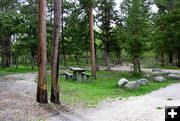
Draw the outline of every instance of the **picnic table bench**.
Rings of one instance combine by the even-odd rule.
[[[64,72],[66,80],[70,79],[68,78],[73,78],[73,74],[72,74],[68,72]]]
[[[82,80],[84,80],[84,76],[86,76],[86,80],[90,78],[90,76],[93,76],[91,74],[84,72],[82,72],[81,75],[82,76]]]

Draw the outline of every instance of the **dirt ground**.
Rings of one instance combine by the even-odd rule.
[[[0,121],[41,121],[39,120],[46,121],[158,121],[164,121],[164,107],[167,106],[180,105],[180,94],[179,96],[180,88],[180,84],[173,84],[169,86],[145,95],[144,96],[132,97],[126,99],[118,100],[120,99],[112,100],[108,100],[101,103],[99,105],[97,108],[90,109],[86,109],[74,107],[70,107],[64,104],[60,105],[55,105],[51,103],[44,105],[38,104],[36,101],[36,89],[37,85],[35,81],[37,74],[33,73],[29,73],[25,74],[20,74],[4,76],[0,78]]]

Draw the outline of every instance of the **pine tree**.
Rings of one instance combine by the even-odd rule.
[[[149,34],[148,31],[149,22],[150,24],[149,17],[150,9],[148,1],[136,0],[124,0],[123,3],[122,8],[125,9],[121,11],[125,11],[124,16],[125,20],[126,32],[125,34],[126,38],[126,43],[125,47],[127,51],[130,55],[132,59],[133,67],[133,72],[141,72],[140,62],[140,58],[142,54],[144,49],[145,49]]]
[[[113,29],[112,24],[114,24],[116,15],[115,6],[116,5],[114,0],[102,0],[97,2],[98,13],[96,17],[97,17],[98,21],[101,24],[97,26],[101,29],[101,33],[103,44],[103,46],[105,54],[105,61],[107,66],[107,70],[111,70],[111,65],[110,52],[112,51],[111,48],[112,41],[113,35],[112,33]]]

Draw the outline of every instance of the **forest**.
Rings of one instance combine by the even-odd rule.
[[[140,2],[140,1],[123,0],[123,1],[120,5],[116,5],[114,0],[105,0],[97,1],[95,0],[93,4],[94,18],[94,24],[95,26],[94,31],[95,47],[97,59],[97,67],[99,63],[107,65],[107,70],[111,69],[111,63],[115,61],[121,63],[125,60],[134,63],[134,71],[139,71],[140,62],[143,58],[143,53],[148,52],[152,52],[153,57],[162,67],[166,64],[177,65],[175,66],[180,67],[180,56],[179,35],[180,37],[179,28],[179,0],[154,0]],[[6,0],[0,2],[0,15],[1,19],[0,23],[1,47],[1,67],[6,68],[6,67],[22,65],[32,66],[32,68],[37,67],[38,25],[38,17],[37,19],[38,11],[38,5],[36,0],[27,0],[22,1],[14,0]],[[69,61],[73,61],[79,64],[81,63],[88,64],[90,48],[89,33],[89,23],[88,2],[84,0],[64,0],[63,2],[61,14],[61,29],[60,50],[59,54],[60,56],[60,64],[67,66]],[[47,0],[46,8],[47,8],[46,18],[47,22],[47,59],[48,65],[50,65],[53,30],[53,4],[51,0]],[[154,13],[151,7],[153,5],[157,5],[158,11]],[[118,6],[119,10],[114,8]]]
[[[167,110],[167,105],[179,105],[180,99],[179,95],[180,87],[179,81],[180,79],[180,0],[0,0],[0,120],[5,121],[66,121],[132,121],[136,120],[143,121],[154,121],[151,117],[157,117],[159,121],[165,120],[161,115],[163,111]]]
[[[82,67],[86,66],[91,67],[93,79],[96,79],[96,72],[99,71],[101,66],[105,66],[107,71],[111,71],[111,69],[114,65],[131,64],[132,62],[132,71],[135,73],[140,73],[142,67],[161,67],[180,68],[180,0],[122,0],[119,5],[113,0],[46,0],[39,1],[37,0],[1,0],[0,5],[0,54],[1,68],[4,69],[13,67],[18,68],[22,66],[29,67],[33,69],[38,69],[38,88],[37,97],[37,101],[47,103],[47,91],[43,92],[43,91],[47,85],[45,80],[47,70],[51,70],[51,78],[52,82],[51,87],[52,92],[51,97],[51,102],[59,103],[59,95],[58,78],[59,68],[67,67],[76,65]]]

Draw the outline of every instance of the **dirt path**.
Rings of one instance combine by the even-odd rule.
[[[119,71],[130,71],[131,69],[131,67],[129,66],[124,65],[122,66],[116,66],[112,67],[112,70]],[[176,74],[180,74],[180,70],[166,69],[160,69],[165,72],[170,72]],[[144,72],[149,72],[147,73],[152,72],[152,69],[148,68],[147,68],[142,68],[143,73]],[[102,69],[106,69],[104,66]]]
[[[40,119],[46,119],[46,121],[158,121],[164,121],[164,107],[167,105],[180,105],[180,94],[179,96],[180,88],[180,84],[174,84],[156,91],[153,91],[152,93],[142,96],[135,97],[131,97],[127,99],[106,101],[101,103],[98,107],[94,109],[70,108],[65,105],[61,106],[52,104],[50,103],[46,105],[41,105],[36,102],[36,86],[35,79],[37,75],[32,73],[26,74],[21,74],[6,76],[0,78],[0,121],[36,121]],[[171,98],[173,100],[167,100]],[[156,109],[161,108],[163,109]]]
[[[20,74],[4,76],[0,78],[0,121],[38,121],[46,119],[52,119],[49,117],[61,117],[61,120],[67,120],[68,121],[70,117],[68,115],[73,113],[74,114],[72,109],[68,108],[67,106],[63,106],[55,105],[50,103],[45,105],[41,105],[36,102],[36,89],[37,85],[35,82],[35,80],[37,76],[37,74],[29,73],[27,74]]]
[[[100,105],[97,109],[89,111],[86,115],[87,115],[91,121],[164,121],[165,119],[164,114],[165,116],[165,106],[180,106],[180,94],[179,96],[180,88],[180,84],[174,84],[165,88],[159,89],[161,90],[154,91],[149,94],[142,96],[135,97],[131,97],[127,99],[110,101],[111,102],[105,102]],[[171,99],[173,100],[168,100]],[[161,108],[163,109],[158,109]]]

